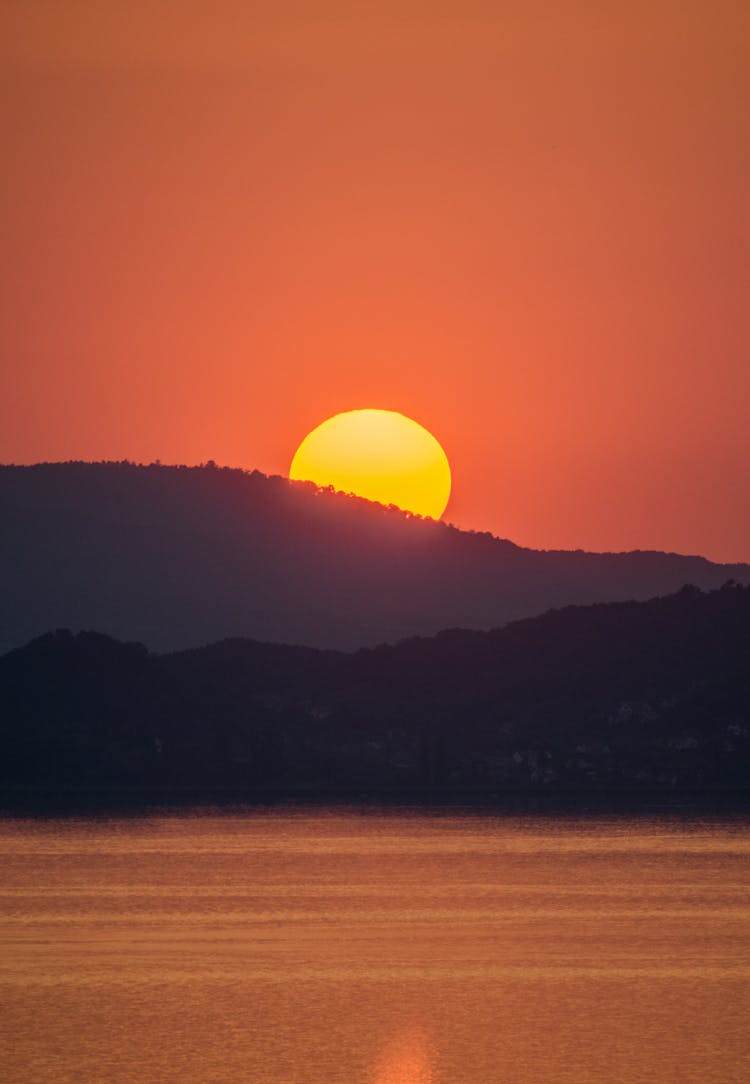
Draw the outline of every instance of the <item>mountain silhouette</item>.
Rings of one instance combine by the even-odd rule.
[[[619,554],[529,550],[486,534],[469,532],[309,484],[209,465],[198,468],[76,462],[0,467],[0,651],[7,651],[54,627],[91,628],[162,651],[192,647],[232,636],[345,650],[434,633],[447,627],[487,629],[567,604],[647,598],[672,592],[688,582],[709,590],[730,579],[750,582],[750,565],[716,565],[702,558],[641,551]]]
[[[487,632],[456,630],[348,653],[235,640],[162,656],[96,633],[52,632],[0,658],[0,785],[6,804],[39,806],[65,792],[72,802],[163,801],[189,801],[213,795],[249,800],[299,795],[324,798],[361,793],[409,798],[595,791],[613,796],[622,793],[729,792],[746,802],[750,747],[750,587],[728,585],[707,595],[694,587],[650,601],[565,608]]]

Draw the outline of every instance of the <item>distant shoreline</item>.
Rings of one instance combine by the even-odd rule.
[[[324,789],[301,786],[283,788],[199,786],[171,787],[74,788],[30,786],[5,786],[0,789],[0,818],[112,815],[116,816],[214,811],[228,813],[238,809],[252,813],[274,807],[314,807],[436,811],[459,809],[465,812],[539,814],[558,812],[649,816],[658,813],[750,814],[750,794],[746,788],[704,789],[623,788],[619,790],[547,788],[468,788],[444,789],[340,787]]]
[[[347,655],[232,639],[197,650],[163,657],[92,631],[75,635],[60,629],[0,658],[0,710],[3,757],[0,767],[0,807],[41,811],[295,802],[498,808],[623,807],[638,811],[666,803],[701,809],[750,808],[750,587],[729,585],[707,594],[692,586],[653,601],[565,608],[488,633],[453,630],[434,637]]]

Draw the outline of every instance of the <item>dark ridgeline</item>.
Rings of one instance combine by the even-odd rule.
[[[486,534],[475,534],[309,485],[212,466],[201,468],[69,463],[0,468],[0,653],[56,627],[91,628],[162,651],[191,647],[231,636],[348,649],[437,632],[451,626],[486,629],[567,604],[646,598],[675,591],[688,581],[709,590],[731,578],[750,583],[750,565],[715,565],[701,558],[651,552],[616,554],[528,550]]]
[[[54,632],[0,658],[0,792],[6,805],[43,810],[66,799],[74,806],[152,801],[261,800],[290,797],[330,799],[364,794],[376,798],[485,801],[508,795],[591,793],[653,797],[689,793],[712,803],[720,790],[746,802],[750,755],[750,588],[729,584],[706,595],[693,586],[655,600],[567,608],[488,632],[454,630],[350,654],[238,640],[161,656],[95,633]]]

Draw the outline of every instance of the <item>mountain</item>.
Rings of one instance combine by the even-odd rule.
[[[594,791],[607,795],[731,791],[746,798],[750,771],[750,587],[729,585],[708,595],[688,586],[674,595],[649,601],[566,608],[487,632],[454,630],[350,654],[237,640],[160,656],[96,633],[54,632],[0,658],[0,780],[6,803],[44,804],[44,793],[65,788],[71,798],[85,803],[97,789],[105,802],[119,794],[169,801],[193,800],[194,795],[223,793],[246,799],[300,795],[324,798],[361,792],[407,798]]]
[[[6,651],[54,627],[91,628],[162,651],[191,647],[230,636],[347,649],[433,633],[450,626],[486,629],[567,604],[647,598],[673,591],[688,582],[709,590],[729,580],[750,581],[749,565],[715,565],[701,558],[651,552],[616,554],[528,550],[486,534],[476,534],[307,484],[232,469],[138,466],[125,463],[65,463],[0,467],[0,651]]]

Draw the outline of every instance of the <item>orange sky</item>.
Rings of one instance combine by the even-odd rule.
[[[245,0],[106,3],[5,0],[0,9],[3,277],[0,301],[0,462],[78,458],[226,464],[285,474],[298,441],[327,415],[359,407],[385,407],[411,415],[438,436],[452,463],[455,485],[446,518],[536,547],[661,548],[750,561],[750,215],[750,7],[746,1],[542,2],[255,3]]]

